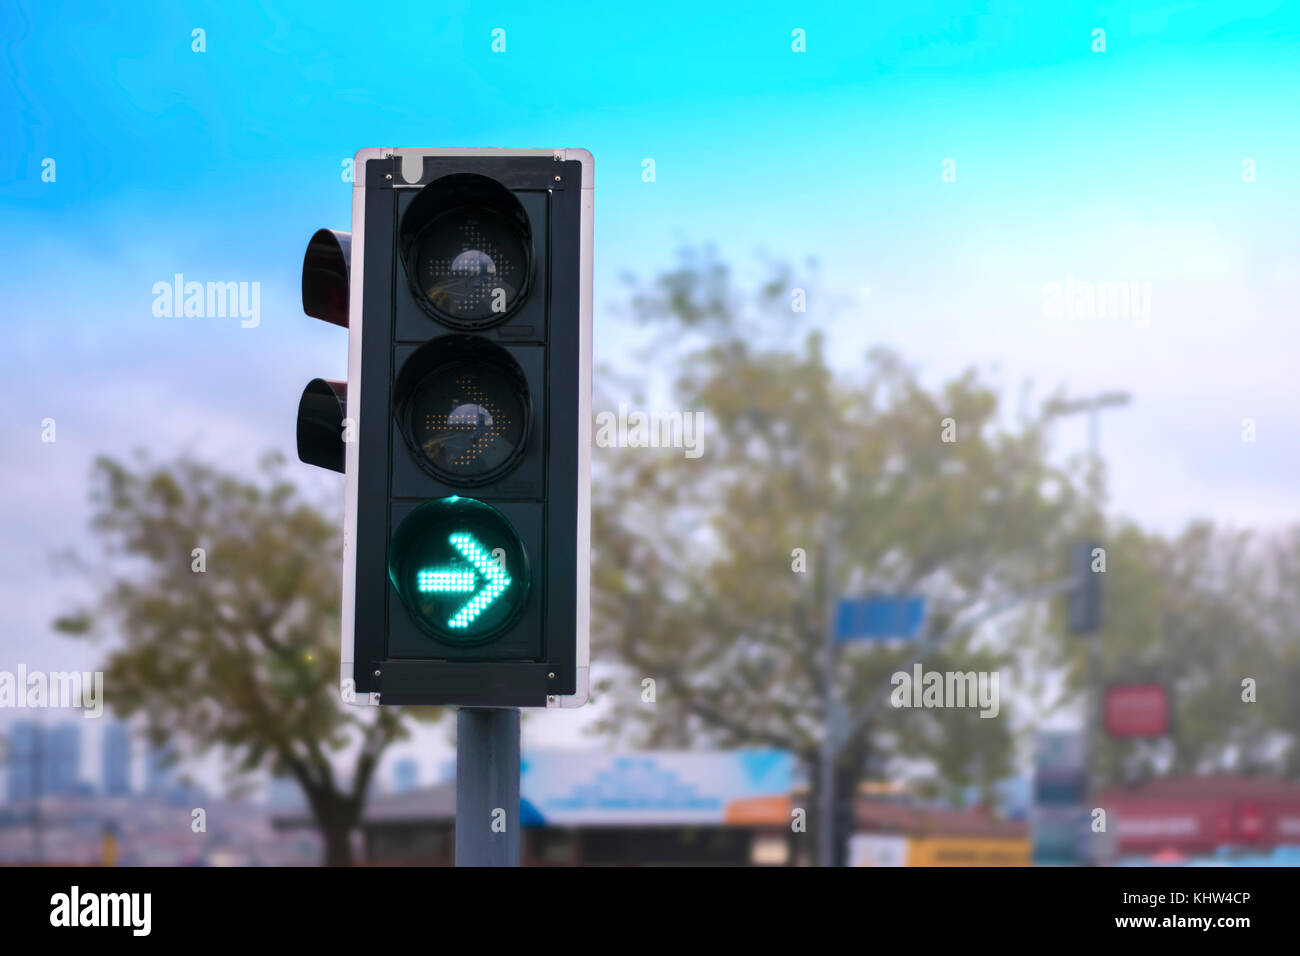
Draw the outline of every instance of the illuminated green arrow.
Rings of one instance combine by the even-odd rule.
[[[467,627],[510,586],[511,580],[476,539],[468,533],[458,532],[449,536],[449,542],[472,566],[472,570],[457,568],[421,569],[417,571],[417,590],[426,593],[462,593],[475,592],[468,602],[446,623],[448,627],[458,629]],[[480,589],[476,579],[481,576],[484,582]]]

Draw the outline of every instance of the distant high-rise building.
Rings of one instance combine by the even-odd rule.
[[[21,721],[13,724],[8,739],[6,767],[7,771],[7,798],[10,803],[29,800],[46,792],[45,779],[44,727],[33,721]]]
[[[109,796],[125,796],[130,794],[131,744],[129,732],[125,725],[115,722],[108,725],[105,729],[102,742],[102,778],[103,792]]]
[[[46,766],[48,770],[46,790],[51,795],[69,796],[82,793],[85,789],[81,781],[81,767],[83,728],[79,723],[68,722],[54,727],[46,736]]]
[[[393,780],[394,792],[401,793],[416,789],[419,784],[419,768],[417,762],[409,757],[397,761],[394,767]]]
[[[175,762],[176,753],[171,744],[160,746],[150,745],[146,757],[145,780],[145,791],[149,796],[167,798],[180,788]]]

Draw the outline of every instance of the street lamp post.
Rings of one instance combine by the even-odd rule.
[[[1058,417],[1085,412],[1088,416],[1089,489],[1094,509],[1095,532],[1100,536],[1104,526],[1100,445],[1100,414],[1103,409],[1123,407],[1131,403],[1132,395],[1126,392],[1105,392],[1088,398],[1050,402],[1045,410],[1049,417]],[[1087,647],[1084,727],[1086,790],[1089,795],[1096,794],[1095,770],[1101,721],[1099,635],[1089,635]],[[1094,862],[1090,842],[1086,863]]]

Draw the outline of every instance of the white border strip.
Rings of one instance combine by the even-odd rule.
[[[353,170],[352,236],[349,266],[348,361],[347,418],[354,423],[360,419],[363,318],[362,306],[364,282],[365,240],[365,192],[366,164],[369,160],[382,158],[392,152],[391,148],[363,148],[354,155]],[[352,428],[354,440],[345,443],[345,495],[341,625],[341,692],[345,704],[379,705],[379,694],[371,694],[359,699],[355,689],[354,669],[355,621],[355,583],[358,489],[358,462],[359,448],[358,429]]]
[[[576,540],[576,610],[575,694],[556,698],[548,697],[548,707],[576,708],[585,705],[589,697],[590,631],[590,526],[592,361],[593,356],[594,201],[594,157],[586,149],[567,149],[554,152],[557,159],[582,163],[580,232],[579,325],[578,493]]]

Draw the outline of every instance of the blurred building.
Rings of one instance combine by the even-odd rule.
[[[6,815],[6,807],[0,807],[0,865],[33,863],[84,866],[108,863],[123,866],[261,865],[318,865],[323,855],[319,835],[310,830],[289,834],[274,831],[265,805],[206,797],[202,804],[207,811],[208,832],[193,832],[189,807],[139,794],[126,797],[86,796],[46,798],[39,817],[25,812]]]
[[[88,794],[91,788],[81,777],[83,730],[81,723],[69,722],[48,729],[34,720],[14,723],[9,740],[7,796],[10,803],[46,796],[75,796]]]
[[[57,796],[69,796],[87,794],[91,789],[81,778],[81,768],[83,737],[83,728],[80,723],[68,722],[55,726],[47,735],[47,763],[46,793]]]
[[[799,784],[794,757],[781,751],[748,750],[740,751],[607,754],[565,751],[525,751],[521,765],[521,862],[525,865],[679,865],[768,866],[809,865],[815,853],[815,836],[808,825],[810,800],[807,789]],[[904,786],[879,784],[863,786],[855,801],[846,801],[848,858],[851,865],[940,866],[1022,866],[1030,864],[1031,850],[1027,822],[1002,820],[984,809],[958,810],[921,806]],[[455,781],[370,799],[361,822],[365,862],[382,865],[450,865],[454,862],[456,803]],[[312,826],[310,815],[299,813],[278,816],[276,826],[288,830]]]
[[[414,759],[405,758],[398,761],[394,766],[393,779],[393,793],[404,793],[416,789],[419,784],[419,765]]]
[[[9,735],[7,751],[7,778],[6,789],[7,801],[12,804],[33,799],[44,794],[45,763],[44,744],[44,727],[35,721],[20,721],[13,724]]]
[[[180,788],[179,776],[176,770],[176,752],[170,745],[151,745],[147,751],[145,771],[145,793],[151,797],[166,798],[176,793]]]
[[[131,793],[131,741],[129,731],[123,723],[112,722],[105,729],[101,743],[102,751],[102,784],[104,794],[108,796],[125,796]]]
[[[521,861],[526,865],[783,865],[794,861],[795,835],[787,807],[794,782],[795,760],[781,751],[745,750],[720,752],[662,752],[606,754],[577,751],[528,751],[521,763]],[[375,864],[449,865],[454,861],[455,782],[451,781],[369,800],[362,819],[365,861]],[[276,827],[287,830],[310,827],[311,817],[302,813],[276,817]]]
[[[1175,860],[1232,852],[1270,853],[1287,845],[1300,845],[1300,784],[1277,778],[1251,777],[1223,774],[1206,776],[1163,778],[1130,787],[1116,787],[1102,793],[1096,803],[1107,810],[1109,827],[1114,830],[1120,855]]]
[[[982,809],[955,810],[859,798],[854,807],[854,833],[849,839],[848,864],[854,866],[1026,866],[1031,865],[1032,851],[1028,824],[1023,820],[999,819]]]

